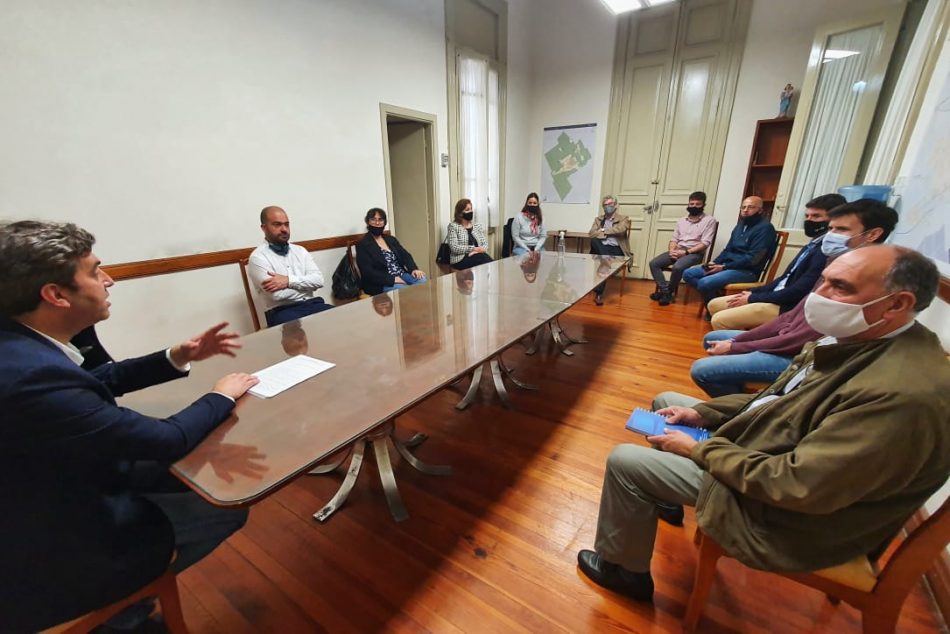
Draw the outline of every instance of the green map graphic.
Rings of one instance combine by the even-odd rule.
[[[591,153],[582,141],[572,141],[566,132],[562,132],[558,137],[556,145],[544,154],[550,169],[554,187],[561,200],[564,200],[573,187],[570,180],[571,176],[586,165],[592,158]]]

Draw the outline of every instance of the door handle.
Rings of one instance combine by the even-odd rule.
[[[643,207],[644,211],[649,215],[652,215],[659,205],[657,200]]]

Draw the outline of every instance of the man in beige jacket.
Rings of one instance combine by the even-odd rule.
[[[653,404],[668,422],[712,429],[712,437],[700,443],[678,430],[646,439],[660,451],[638,445],[618,445],[608,459],[594,549],[578,553],[579,568],[597,584],[643,601],[654,593],[650,565],[656,529],[657,503],[695,505],[698,526],[731,556],[758,569],[790,571],[827,568],[880,549],[950,475],[950,428],[945,421],[950,407],[950,369],[937,336],[914,319],[934,299],[939,275],[933,262],[911,249],[873,245],[844,254],[825,268],[822,285],[806,299],[805,312],[809,325],[826,336],[807,347],[772,385],[760,393],[724,396],[704,402],[668,392]]]
[[[617,202],[614,195],[605,195],[602,200],[602,211],[595,219],[589,231],[589,235],[591,244],[590,253],[597,255],[620,256],[627,257],[631,255],[628,235],[630,224],[629,218],[617,212]],[[594,288],[595,304],[599,306],[603,304],[603,295],[606,285],[606,281]]]

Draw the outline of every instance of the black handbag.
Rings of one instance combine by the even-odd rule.
[[[451,253],[450,248],[447,241],[443,241],[438,250],[436,258],[436,263],[444,265],[450,264]]]
[[[358,298],[361,292],[360,278],[356,269],[352,262],[349,246],[346,252],[337,267],[332,276],[332,293],[335,298],[340,299],[351,299]]]

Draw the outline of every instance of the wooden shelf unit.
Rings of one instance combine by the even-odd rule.
[[[757,121],[755,134],[750,155],[749,164],[744,190],[743,197],[758,196],[763,199],[763,213],[770,219],[774,208],[776,195],[781,177],[793,124],[795,118],[787,118],[765,119]]]

